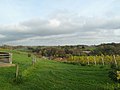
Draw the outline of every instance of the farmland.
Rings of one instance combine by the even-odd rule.
[[[120,90],[120,9],[120,0],[1,0],[0,3],[0,90]]]
[[[13,54],[13,63],[19,65],[19,76],[22,78],[19,78],[19,82],[18,83],[14,82],[15,74],[15,67],[4,67],[0,68],[0,89],[3,90],[43,90],[113,90],[117,87],[119,87],[119,83],[115,83],[108,77],[108,73],[110,69],[110,66],[108,65],[103,65],[105,66],[100,65],[94,66],[95,65],[91,66],[85,65],[87,66],[76,65],[60,62],[55,61],[51,60],[45,60],[41,58],[37,58],[37,62],[36,62],[35,66],[32,66],[32,57],[28,57],[28,55],[26,52],[22,52],[13,50],[12,51],[8,50],[5,51],[8,52],[12,52]]]
[[[116,66],[120,64],[120,57],[118,54],[117,56],[113,55],[114,56],[110,55],[112,56],[108,55],[105,56],[103,55],[100,56],[72,56],[68,58],[67,57],[67,62],[70,62],[83,64],[92,65],[98,65],[96,64],[101,65],[105,66],[104,65],[106,64],[107,65],[113,64],[116,64]]]

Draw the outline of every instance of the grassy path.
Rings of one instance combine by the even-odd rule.
[[[22,89],[26,88],[27,89],[32,89],[49,90],[102,90],[107,89],[107,82],[112,83],[112,82],[108,77],[108,73],[107,71],[108,67],[102,68],[99,67],[101,66],[94,67],[93,65],[92,67],[86,66],[82,67],[84,66],[71,65],[57,62],[51,61],[44,61],[42,60],[38,62],[36,66],[31,68],[26,71],[24,75],[26,76],[26,81],[24,87]],[[27,87],[28,84],[31,87]],[[34,86],[33,84],[34,81]],[[31,79],[33,80],[30,80]]]

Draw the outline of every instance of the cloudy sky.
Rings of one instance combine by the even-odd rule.
[[[114,42],[120,42],[120,0],[0,0],[0,44],[25,45],[68,45],[85,44],[90,45],[103,43]]]

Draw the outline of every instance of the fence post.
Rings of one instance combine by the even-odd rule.
[[[37,61],[37,59],[35,55],[35,64]]]
[[[32,64],[34,67],[34,57],[32,57]]]
[[[10,64],[12,64],[12,53],[8,54],[10,55],[9,60]]]
[[[89,57],[87,57],[88,65],[90,65],[89,62]]]
[[[117,68],[117,63],[115,55],[113,55],[113,58],[116,66]]]
[[[73,57],[73,62],[74,60],[74,55]]]
[[[36,62],[36,60],[35,56],[33,56],[32,61],[32,63],[33,67]]]
[[[105,58],[101,57],[103,66],[104,66],[104,59]]]
[[[17,63],[16,68],[16,80],[19,74],[19,67]]]
[[[96,67],[96,57],[94,55],[94,61]]]

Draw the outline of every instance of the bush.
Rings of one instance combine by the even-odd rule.
[[[111,71],[109,71],[109,76],[113,81],[118,82],[120,83],[120,72],[119,74],[120,70],[120,69],[119,65],[117,68],[116,65],[112,63],[111,66]]]
[[[31,57],[31,54],[28,53],[28,57]]]
[[[111,68],[113,69],[117,69],[115,64],[113,63],[111,63]]]
[[[110,72],[109,70],[109,75],[108,75],[111,79],[112,80],[116,82],[119,81],[117,79],[117,75],[116,70],[111,70]]]

